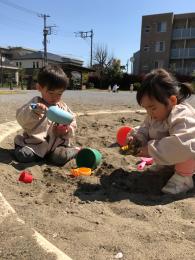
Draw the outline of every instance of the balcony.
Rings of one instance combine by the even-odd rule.
[[[195,28],[185,28],[181,29],[174,29],[172,35],[172,40],[190,39],[194,39],[195,37]]]
[[[171,53],[170,58],[173,59],[190,59],[195,58],[195,48],[185,48],[187,49],[182,48],[178,48],[176,49],[171,49]]]
[[[186,67],[182,68],[180,67],[176,67],[178,68],[173,69],[173,71],[179,74],[187,75],[191,75],[195,70],[195,67]]]

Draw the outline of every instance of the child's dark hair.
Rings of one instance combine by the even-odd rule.
[[[146,95],[151,98],[154,98],[161,103],[165,105],[169,104],[168,103],[168,98],[173,95],[177,96],[177,102],[178,104],[190,97],[193,92],[193,90],[190,84],[186,83],[181,83],[177,82],[177,81],[172,74],[163,69],[155,69],[146,75],[140,87],[137,92],[137,96],[136,96],[138,104],[141,105],[141,101],[143,96]]]
[[[43,87],[47,87],[48,90],[63,89],[65,90],[67,87],[69,82],[67,77],[64,71],[59,66],[53,65],[48,65],[40,69],[37,80],[39,84]]]

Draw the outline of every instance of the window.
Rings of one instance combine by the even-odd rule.
[[[17,61],[16,64],[17,68],[19,65],[19,63]]]
[[[144,48],[144,52],[149,52],[150,48],[149,45],[145,45]]]
[[[39,62],[36,62],[36,67],[39,68]]]
[[[158,60],[154,62],[154,67],[155,69],[159,68],[163,68],[164,64],[165,63],[161,60]]]
[[[144,29],[145,32],[150,32],[151,27],[149,26],[151,25],[146,25]]]
[[[163,41],[159,41],[161,42],[156,42],[155,47],[155,52],[164,52],[165,50],[165,42]]]
[[[147,71],[149,67],[147,66],[149,65],[144,65],[142,66],[143,70],[146,70]]]
[[[22,62],[19,62],[19,66],[21,69],[22,65]]]
[[[166,22],[158,22],[157,25],[157,32],[166,32],[166,28],[167,26]]]
[[[33,68],[35,68],[35,62],[33,62]]]

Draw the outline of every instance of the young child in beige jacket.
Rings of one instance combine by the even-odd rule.
[[[136,156],[149,157],[153,157],[153,158],[157,165],[173,165],[175,169],[175,173],[169,180],[167,184],[163,188],[161,192],[171,194],[177,194],[186,192],[194,187],[193,178],[192,179],[195,169],[195,109],[186,102],[186,98],[190,97],[193,92],[189,84],[182,83],[178,83],[172,75],[163,69],[157,69],[146,75],[146,76],[140,88],[137,92],[137,103],[147,110],[147,116],[144,122],[132,136],[128,136],[128,141],[133,144],[141,143]]]
[[[76,123],[75,116],[65,103],[61,101],[61,98],[63,93],[67,87],[68,83],[68,79],[65,73],[60,67],[48,65],[40,70],[38,77],[37,90],[41,93],[41,97],[37,96],[17,110],[16,114],[16,118],[18,122],[24,130],[22,135],[17,135],[15,138],[15,149],[14,153],[16,158],[19,162],[32,162],[46,157],[50,163],[57,165],[64,165],[66,162],[75,157],[78,152],[78,148],[71,147],[70,139],[74,134],[76,127]],[[73,116],[73,120],[71,124],[62,128],[60,128],[46,117],[46,110],[52,105],[56,105],[66,111],[70,112]],[[35,102],[35,109],[30,105]]]

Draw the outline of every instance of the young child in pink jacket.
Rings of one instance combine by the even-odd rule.
[[[71,138],[74,134],[76,127],[76,121],[75,116],[65,103],[61,101],[61,98],[63,93],[67,87],[68,83],[68,79],[65,73],[60,67],[48,65],[40,70],[38,77],[37,90],[41,93],[41,97],[37,96],[32,99],[16,111],[16,118],[18,122],[24,130],[22,135],[17,135],[15,138],[15,157],[20,162],[30,162],[46,157],[51,164],[59,165],[63,165],[68,161],[76,156],[78,149],[70,146],[70,142]],[[71,124],[60,129],[46,117],[46,110],[52,105],[56,105],[66,111],[70,112],[73,116],[73,120]],[[35,109],[30,105],[35,102]]]
[[[195,169],[195,109],[185,101],[193,92],[190,85],[183,83],[178,83],[174,77],[164,69],[157,69],[146,75],[144,80],[140,88],[137,92],[137,103],[147,110],[147,116],[143,124],[138,129],[133,136],[128,137],[130,143],[141,143],[138,154],[135,156],[150,157],[152,156],[157,165],[173,165],[175,169],[174,175],[170,178],[168,182],[162,189],[162,193],[177,194],[186,192],[194,187],[193,178],[192,179]]]

